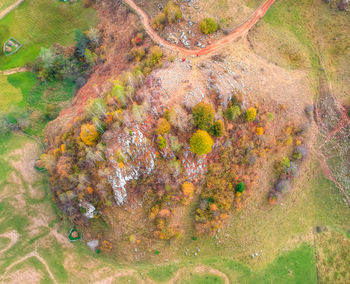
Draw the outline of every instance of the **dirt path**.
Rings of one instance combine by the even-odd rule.
[[[24,0],[17,0],[16,2],[4,10],[2,11],[0,11],[0,21],[3,18],[14,9],[21,4]]]
[[[19,68],[15,68],[1,71],[0,69],[0,75],[11,75],[17,73],[30,71],[30,69],[26,67],[17,67]]]
[[[133,0],[124,0],[124,2],[132,8],[139,16],[146,31],[153,41],[157,43],[162,46],[174,51],[182,53],[183,55],[194,56],[200,56],[208,54],[213,52],[231,43],[236,39],[241,36],[245,34],[262,18],[270,7],[276,0],[268,0],[257,9],[251,17],[250,17],[243,23],[236,28],[228,35],[219,40],[212,44],[202,49],[195,50],[187,49],[178,46],[170,43],[159,36],[156,31],[152,28],[150,19],[146,13],[133,2]]]
[[[18,235],[17,231],[9,231],[11,232],[4,233],[0,235],[0,237],[2,237],[10,239],[10,243],[4,248],[1,250],[0,251],[0,255],[1,255],[13,246],[18,240],[19,235]]]
[[[57,284],[57,282],[50,269],[45,260],[35,251],[32,252],[14,262],[6,268],[4,275],[5,274],[11,269],[11,268],[20,263],[24,261],[29,258],[34,257],[36,257],[45,267],[49,275],[55,284]]]

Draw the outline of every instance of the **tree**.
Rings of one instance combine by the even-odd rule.
[[[124,87],[121,83],[122,82],[116,82],[113,88],[111,93],[113,97],[114,97],[118,100],[117,101],[123,104],[126,102],[125,92],[125,88]]]
[[[213,140],[207,132],[203,130],[197,130],[192,136],[190,140],[190,148],[192,152],[196,154],[201,155],[207,154],[211,152],[213,144]]]
[[[168,121],[164,118],[160,118],[157,123],[157,127],[156,132],[158,135],[169,133],[171,129],[171,127]]]
[[[76,55],[80,57],[84,57],[85,55],[85,50],[88,48],[89,40],[87,36],[81,30],[77,29],[76,31],[75,29],[75,42],[76,40],[75,51]]]
[[[189,126],[190,116],[181,105],[176,105],[170,109],[166,112],[166,117],[170,124],[175,127],[181,130],[181,131],[185,131]]]
[[[170,25],[177,20],[181,20],[183,17],[182,13],[180,9],[179,5],[175,4],[173,1],[169,1],[165,8],[164,9],[164,13]]]
[[[200,29],[202,33],[207,35],[216,32],[218,30],[219,26],[214,19],[210,18],[206,18],[202,20],[201,19],[200,25]]]
[[[91,27],[88,32],[87,35],[88,39],[89,39],[91,44],[95,47],[99,46],[100,41],[100,37],[99,32],[96,28]]]
[[[166,20],[166,15],[162,12],[161,12],[155,17],[157,18],[152,19],[152,25],[155,30],[162,30],[164,29],[164,25]]]
[[[232,121],[236,120],[241,114],[241,110],[239,106],[237,105],[235,106],[231,106],[226,109],[224,115],[227,120]]]
[[[211,131],[211,132],[214,136],[219,137],[223,136],[225,132],[225,126],[223,121],[221,120],[217,120],[213,125]]]
[[[164,136],[158,136],[157,138],[157,142],[159,149],[162,149],[166,147],[167,145],[166,139],[164,138],[162,137]]]
[[[236,192],[243,193],[243,192],[245,189],[245,184],[243,182],[239,182],[236,186]]]
[[[96,129],[95,125],[91,124],[84,124],[81,126],[81,130],[80,137],[81,139],[86,145],[91,146],[96,142],[99,137],[99,134],[97,130]]]
[[[199,128],[203,130],[209,131],[212,126],[214,119],[215,115],[215,111],[212,105],[211,104],[207,104],[203,102],[200,102],[194,107],[192,112],[195,125]]]
[[[248,108],[246,112],[246,118],[248,122],[251,122],[255,120],[257,113],[257,112],[256,108],[250,107],[252,108]]]

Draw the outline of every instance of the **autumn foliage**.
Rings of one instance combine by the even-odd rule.
[[[98,138],[99,138],[99,134],[96,128],[93,124],[83,124],[81,127],[80,137],[83,142],[87,145],[90,146],[94,145]]]
[[[214,119],[215,115],[215,111],[212,105],[202,102],[200,102],[194,107],[192,112],[193,116],[194,124],[199,128],[203,130],[209,131],[213,124]]]
[[[158,120],[156,133],[159,135],[169,133],[171,129],[171,126],[168,121],[164,118],[161,118]]]
[[[197,130],[193,135],[190,140],[190,148],[192,152],[196,154],[201,155],[207,154],[211,152],[213,144],[213,140],[207,132],[203,130]]]

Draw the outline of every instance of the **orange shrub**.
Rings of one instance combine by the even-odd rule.
[[[182,190],[184,195],[184,199],[183,200],[185,205],[188,205],[192,199],[193,197],[194,191],[194,187],[192,183],[188,182],[184,182],[182,185]]]
[[[156,133],[159,135],[165,134],[170,132],[171,128],[171,127],[168,121],[164,118],[160,118],[158,121],[157,126]]]
[[[91,146],[96,142],[99,136],[99,134],[96,129],[96,127],[92,124],[84,124],[81,126],[81,130],[80,137],[81,139],[86,145]]]

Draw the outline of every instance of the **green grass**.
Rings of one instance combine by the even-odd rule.
[[[35,0],[27,0],[0,21],[0,46],[10,37],[14,37],[24,45],[16,54],[9,56],[0,55],[0,69],[3,70],[22,66],[34,60],[39,54],[41,47],[49,47],[55,43],[59,43],[63,45],[69,45],[74,43],[74,29],[86,30],[96,25],[97,21],[96,11],[91,8],[87,9],[82,7],[81,1],[71,4],[64,3],[57,1]]]
[[[0,90],[1,88],[0,97],[0,112],[3,111],[7,111],[12,104],[19,104],[22,99],[21,91],[17,88],[10,84],[7,79],[7,76],[0,75]]]
[[[32,257],[18,264],[11,269],[9,273],[24,269],[23,270],[25,271],[26,268],[35,269],[40,275],[41,276],[40,283],[53,283],[53,282],[48,273],[45,267],[42,263],[43,262],[39,261],[36,257]]]
[[[307,283],[317,283],[316,262],[314,251],[312,247],[306,245],[302,245],[301,247],[290,252],[277,258],[276,261],[269,265],[268,265],[266,269],[258,273],[250,279],[249,279],[248,283]]]
[[[10,239],[6,237],[0,237],[0,251],[4,248],[10,243]]]
[[[69,80],[50,82],[38,82],[36,74],[29,72],[24,72],[22,73],[18,73],[8,76],[8,82],[14,87],[20,89],[22,93],[23,99],[19,105],[25,107],[32,109],[43,110],[46,103],[58,103],[70,100],[74,91],[75,83]]]
[[[309,52],[310,57],[312,65],[315,71],[319,69],[321,65],[319,60],[318,53],[311,38],[309,33],[311,24],[308,20],[308,14],[312,8],[312,5],[310,8],[310,0],[305,0],[296,2],[292,0],[281,1],[279,0],[266,12],[264,19],[264,21],[273,26],[283,29],[289,30],[300,42],[306,46]]]
[[[224,282],[221,277],[212,274],[206,273],[202,273],[204,274],[194,274],[188,277],[181,279],[181,282],[178,283],[189,284],[223,284]]]
[[[169,280],[173,275],[178,268],[176,265],[167,265],[165,266],[157,266],[149,270],[148,275],[149,277],[158,282],[165,282]]]
[[[121,276],[123,277],[118,277],[115,281],[114,283],[117,284],[137,284],[139,283],[138,279],[133,276]]]

